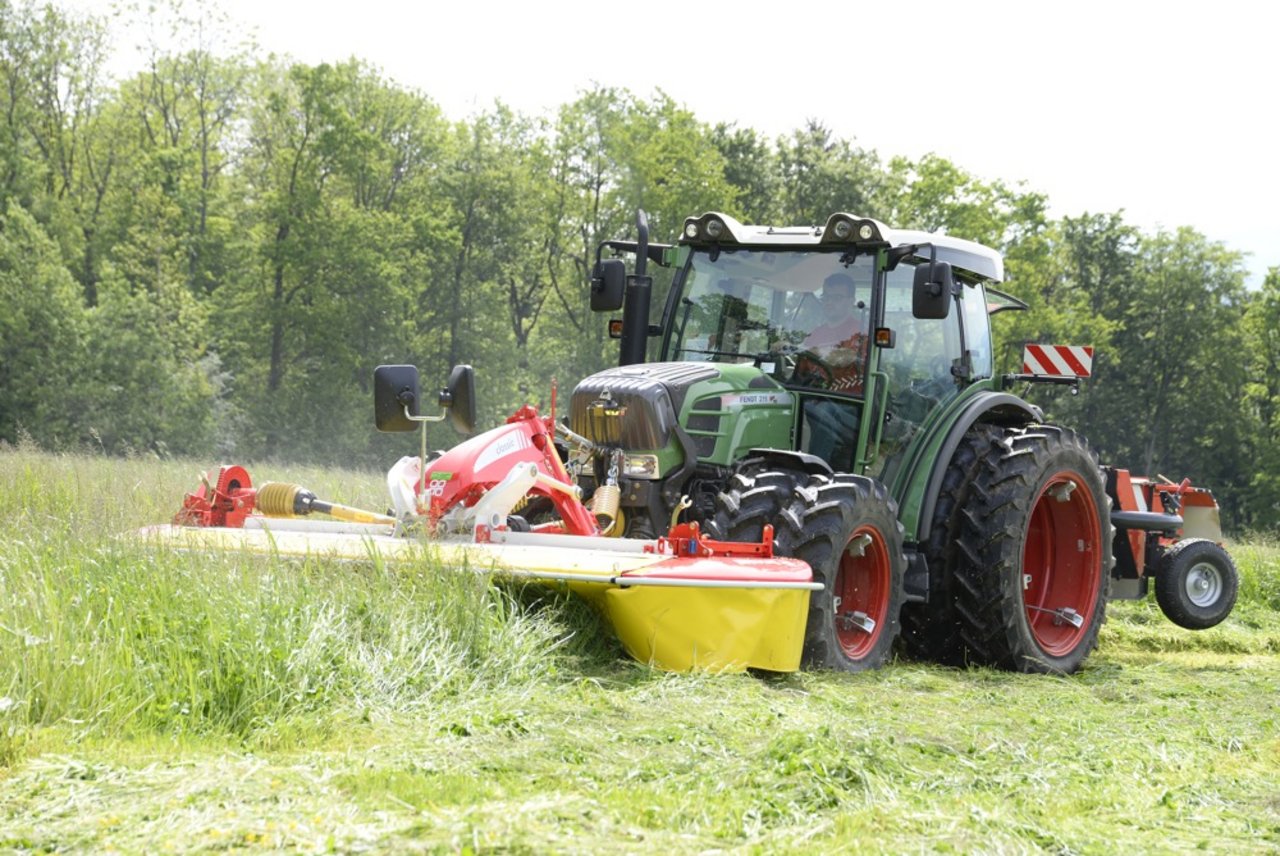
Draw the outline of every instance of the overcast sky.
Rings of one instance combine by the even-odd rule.
[[[746,2],[742,0],[645,0],[629,4],[567,0],[535,2],[396,2],[392,0],[221,0],[215,3],[262,50],[310,62],[360,57],[380,67],[389,77],[427,93],[453,118],[463,118],[500,100],[530,114],[552,110],[594,83],[626,87],[642,95],[659,87],[706,122],[731,121],[776,136],[813,118],[885,157],[935,152],[982,178],[1018,182],[1048,195],[1055,216],[1124,210],[1127,221],[1148,231],[1185,225],[1248,254],[1251,285],[1280,260],[1280,148],[1275,133],[1280,111],[1280,5],[1267,2],[1099,2],[1095,0],[999,2]],[[121,33],[115,68],[138,68],[128,48],[137,37]],[[62,7],[106,12],[112,0],[58,0]]]

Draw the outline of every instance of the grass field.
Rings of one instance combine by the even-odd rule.
[[[197,480],[196,464],[46,455],[30,449],[0,450],[0,851],[557,851],[694,852],[952,851],[1081,853],[1280,850],[1280,548],[1261,543],[1231,545],[1244,579],[1237,612],[1221,627],[1195,634],[1172,626],[1151,603],[1112,605],[1099,649],[1080,674],[1067,678],[949,670],[902,661],[868,675],[804,674],[777,678],[662,674],[628,660],[580,604],[539,590],[494,586],[482,578],[352,564],[148,552],[119,534],[169,517]],[[259,467],[254,478],[290,478],[352,505],[384,506],[379,475]]]

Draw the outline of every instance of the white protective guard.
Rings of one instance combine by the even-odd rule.
[[[416,488],[422,478],[422,468],[421,459],[417,456],[404,456],[388,470],[386,480],[394,515],[400,522],[417,516],[416,497]]]

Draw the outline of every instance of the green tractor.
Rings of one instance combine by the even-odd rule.
[[[610,331],[620,339],[621,365],[585,378],[572,393],[570,462],[600,518],[613,522],[616,535],[653,538],[682,513],[718,540],[759,540],[771,526],[779,553],[807,560],[825,590],[814,593],[805,638],[805,661],[814,667],[853,670],[879,667],[900,638],[908,653],[947,663],[977,663],[1012,669],[1072,672],[1094,648],[1102,622],[1112,564],[1110,502],[1097,454],[1072,430],[1045,424],[1040,409],[1004,389],[1008,381],[993,372],[990,314],[1026,306],[994,287],[1005,277],[1002,257],[985,246],[942,235],[896,230],[871,219],[836,213],[820,228],[751,226],[714,212],[686,220],[677,244],[650,243],[642,214],[637,241],[603,242],[590,284],[595,311],[623,312]],[[652,323],[650,262],[673,268],[672,283],[657,321]],[[603,258],[604,249],[635,256],[634,274],[620,257]]]
[[[909,654],[951,664],[982,664],[1022,671],[1072,672],[1096,645],[1112,580],[1114,532],[1105,473],[1086,440],[1068,428],[1046,424],[1040,409],[1006,390],[1013,379],[994,375],[990,315],[1027,306],[993,287],[1003,281],[1003,258],[988,247],[941,235],[892,229],[869,218],[837,212],[821,227],[780,228],[744,225],[720,213],[687,218],[677,244],[650,243],[642,213],[636,241],[607,241],[599,248],[591,284],[592,309],[623,314],[609,328],[620,341],[620,365],[585,378],[573,392],[568,436],[571,468],[612,534],[652,539],[682,515],[715,539],[759,542],[771,526],[777,552],[807,560],[824,589],[812,595],[803,655],[810,666],[854,672],[886,662],[899,638]],[[1169,514],[1134,510],[1123,524],[1129,528],[1172,533]],[[674,270],[666,300],[652,311],[651,262]],[[1118,583],[1112,596],[1145,595],[1146,580]],[[634,256],[634,272],[628,274],[622,254]]]

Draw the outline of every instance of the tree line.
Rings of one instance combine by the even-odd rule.
[[[813,224],[840,210],[872,216],[898,227],[942,231],[999,248],[1006,255],[1008,290],[1034,308],[995,317],[1001,370],[1017,370],[1023,341],[1095,345],[1095,375],[1079,396],[1030,390],[1055,419],[1083,430],[1109,461],[1214,487],[1233,526],[1266,529],[1280,525],[1280,268],[1273,268],[1258,291],[1246,289],[1242,256],[1189,228],[1145,234],[1116,213],[1051,218],[1043,193],[975,175],[939,156],[885,158],[814,121],[774,139],[744,125],[708,124],[669,97],[596,86],[547,116],[525,115],[500,104],[464,121],[447,117],[427,94],[400,86],[363,61],[309,65],[209,45],[210,18],[172,16],[174,49],[152,46],[140,71],[116,81],[105,74],[111,43],[104,20],[0,0],[0,441],[30,439],[46,448],[384,465],[404,444],[371,429],[371,368],[379,363],[408,362],[442,380],[452,363],[471,362],[480,378],[481,424],[493,424],[525,400],[548,405],[553,376],[566,394],[577,379],[616,361],[617,345],[587,308],[586,280],[599,241],[631,235],[636,208],[645,208],[656,240],[672,239],[686,216],[716,209],[754,223]]]

